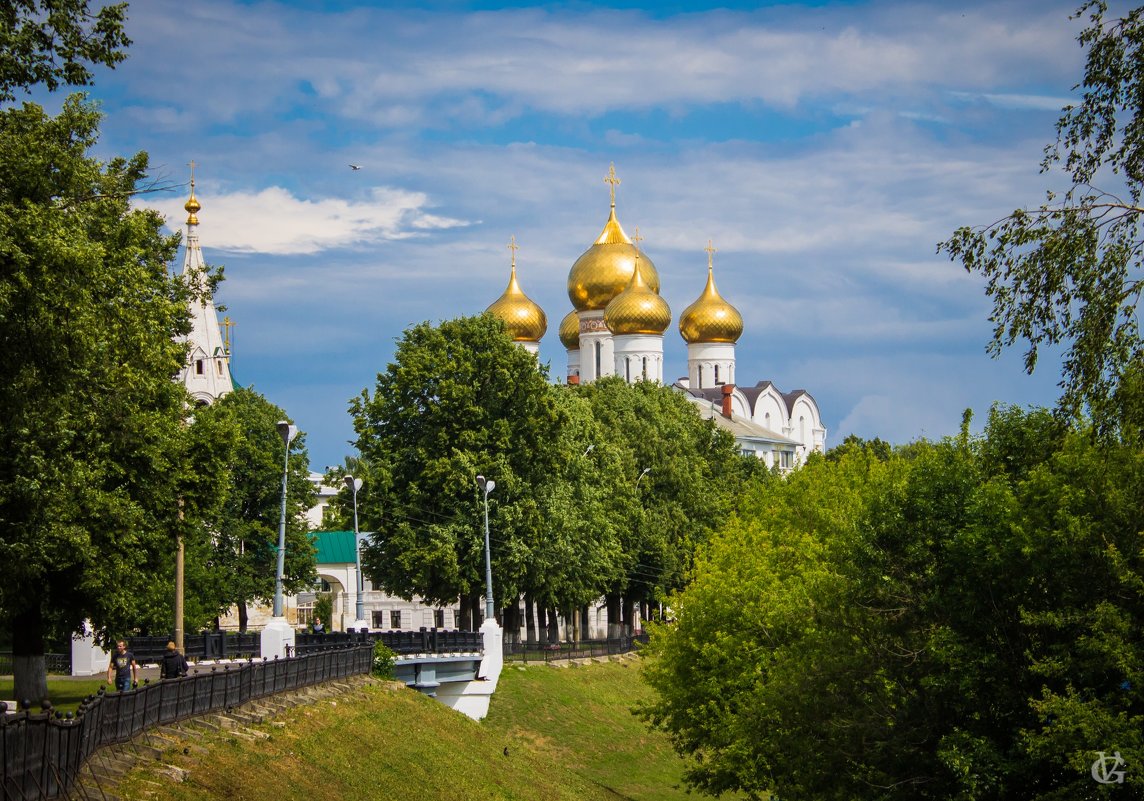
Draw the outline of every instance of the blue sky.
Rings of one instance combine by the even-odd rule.
[[[747,327],[737,349],[739,382],[772,381],[785,391],[804,387],[819,401],[832,446],[848,433],[900,442],[953,433],[966,406],[982,417],[994,401],[1051,405],[1057,396],[1057,362],[1049,357],[1031,378],[1022,373],[1020,348],[995,362],[984,353],[991,329],[981,281],[935,253],[935,245],[960,225],[990,222],[1018,206],[1038,203],[1055,178],[1038,174],[1040,155],[1082,69],[1073,4],[1048,1],[987,3],[906,2],[519,4],[136,0],[129,13],[130,58],[114,71],[100,70],[92,93],[107,114],[100,150],[104,156],[147,150],[157,176],[177,186],[145,199],[181,228],[189,160],[196,161],[201,239],[207,259],[227,270],[218,298],[235,322],[232,368],[237,378],[285,408],[307,434],[312,466],[318,471],[352,453],[347,403],[383,372],[405,327],[480,312],[501,294],[508,279],[510,236],[516,236],[520,285],[549,315],[540,358],[562,377],[566,359],[555,330],[570,306],[565,287],[569,268],[600,232],[608,213],[608,164],[617,165],[617,214],[630,235],[638,225],[676,317],[704,288],[707,241],[713,240],[718,288],[743,314]],[[686,375],[686,347],[673,325],[665,340],[667,377]]]

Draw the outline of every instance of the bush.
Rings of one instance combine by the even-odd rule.
[[[375,643],[373,650],[372,674],[378,678],[391,680],[395,678],[395,672],[394,670],[396,654],[380,640]]]

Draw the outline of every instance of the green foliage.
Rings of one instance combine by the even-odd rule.
[[[90,0],[8,0],[0,6],[0,102],[13,101],[15,89],[28,89],[41,84],[53,91],[62,85],[80,86],[90,84],[92,76],[88,64],[114,67],[126,57],[122,49],[131,44],[123,29],[127,6],[125,2],[103,7],[93,13],[90,9]]]
[[[693,757],[687,782],[701,791],[775,792],[783,798],[846,799],[1058,799],[1084,797],[1094,788],[1089,769],[1098,752],[1119,750],[1130,765],[1144,761],[1144,556],[1138,519],[1144,498],[1144,453],[1119,443],[1097,445],[1088,431],[1068,431],[1046,412],[999,408],[992,413],[983,437],[914,444],[882,459],[868,449],[849,448],[835,459],[814,460],[789,477],[756,488],[700,558],[694,582],[670,602],[678,622],[654,630],[647,675],[659,698],[641,709],[645,718],[670,733],[679,753]],[[1123,797],[1142,797],[1144,775],[1130,773]]]
[[[333,614],[333,596],[331,592],[316,593],[313,608],[313,614],[315,618],[319,618],[326,627],[327,632],[331,630]]]
[[[220,495],[222,503],[214,517],[196,531],[194,537],[203,556],[203,570],[192,579],[194,593],[211,617],[236,604],[242,618],[247,604],[256,601],[271,602],[275,591],[285,449],[275,424],[287,418],[286,413],[252,388],[239,387],[210,406],[195,411],[195,426],[210,426],[220,443],[229,442],[220,471],[226,482]],[[315,580],[315,550],[308,536],[307,510],[313,505],[316,492],[308,477],[309,466],[304,433],[291,443],[287,475],[286,550],[284,569],[284,592],[295,593],[312,586]]]
[[[371,672],[373,676],[387,680],[393,680],[395,677],[395,666],[396,654],[387,646],[379,640],[374,643]]]
[[[460,595],[477,595],[484,589],[483,504],[475,479],[480,473],[496,480],[496,491],[489,497],[496,598],[518,598],[544,523],[533,488],[555,469],[557,455],[554,446],[560,423],[545,376],[534,356],[508,339],[501,322],[490,315],[452,320],[434,326],[424,323],[407,330],[398,344],[394,362],[379,376],[374,393],[364,392],[351,403],[365,483],[357,498],[362,529],[376,531],[372,543],[362,548],[364,570],[373,582],[404,598],[416,594],[436,603],[450,603]]]
[[[0,590],[0,623],[12,629],[14,652],[31,656],[41,653],[45,631],[73,631],[88,617],[100,628],[126,631],[136,626],[137,604],[157,581],[170,581],[167,569],[180,526],[194,524],[207,512],[204,492],[191,493],[181,513],[174,499],[191,490],[196,434],[185,425],[186,395],[171,379],[184,363],[185,351],[173,338],[188,331],[189,289],[167,272],[178,240],[162,236],[158,214],[132,207],[131,198],[148,171],[145,154],[101,164],[86,155],[97,141],[98,112],[74,96],[53,119],[33,104],[0,110],[0,363],[5,376],[0,395],[0,558],[7,568]]]
[[[1066,107],[1057,125],[1057,142],[1046,148],[1042,172],[1063,168],[1072,186],[1060,196],[1050,192],[1041,207],[1021,210],[987,226],[961,228],[938,247],[971,272],[980,272],[987,280],[987,295],[993,299],[994,336],[987,349],[994,355],[1020,340],[1027,342],[1025,369],[1033,371],[1041,346],[1066,345],[1060,410],[1070,417],[1087,405],[1104,434],[1127,421],[1109,411],[1124,402],[1118,398],[1126,370],[1139,370],[1143,357],[1137,310],[1144,287],[1142,266],[1141,193],[1144,188],[1144,69],[1144,9],[1134,8],[1119,19],[1107,20],[1104,0],[1093,0],[1081,6],[1076,16],[1088,15],[1088,24],[1077,38],[1087,55],[1080,103]]]

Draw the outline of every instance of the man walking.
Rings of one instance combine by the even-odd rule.
[[[131,689],[133,685],[137,685],[138,678],[137,674],[138,668],[133,653],[127,650],[127,645],[123,639],[116,642],[116,652],[112,654],[108,669],[108,684],[114,682],[116,689],[121,692]]]

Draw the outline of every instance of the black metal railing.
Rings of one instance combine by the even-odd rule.
[[[398,655],[471,653],[483,651],[483,638],[481,632],[421,628],[416,631],[354,631],[317,634],[309,633],[296,634],[295,649],[300,654],[327,647],[332,643],[342,644],[382,642]]]
[[[190,660],[195,662],[207,660],[228,659],[246,659],[260,656],[261,641],[259,632],[250,632],[246,633],[215,631],[205,631],[200,633],[186,635],[184,642],[184,655]],[[166,644],[174,638],[169,636],[135,636],[128,639],[128,648],[135,655],[136,661],[140,664],[159,662],[166,651]]]
[[[73,786],[86,759],[100,747],[124,742],[151,727],[173,723],[198,715],[239,706],[253,700],[347,676],[369,673],[372,663],[372,645],[353,643],[286,659],[256,660],[220,667],[178,679],[162,681],[122,693],[101,693],[84,701],[75,715],[52,712],[50,707],[34,715],[29,709],[12,713],[0,708],[0,797],[5,801],[36,801],[58,797]]]
[[[46,672],[50,674],[71,674],[71,654],[47,653],[45,657]],[[13,656],[11,652],[0,652],[0,675],[13,675]]]
[[[618,638],[569,642],[549,643],[531,642],[503,643],[504,662],[542,662],[623,654],[637,649],[648,641],[646,633]]]

